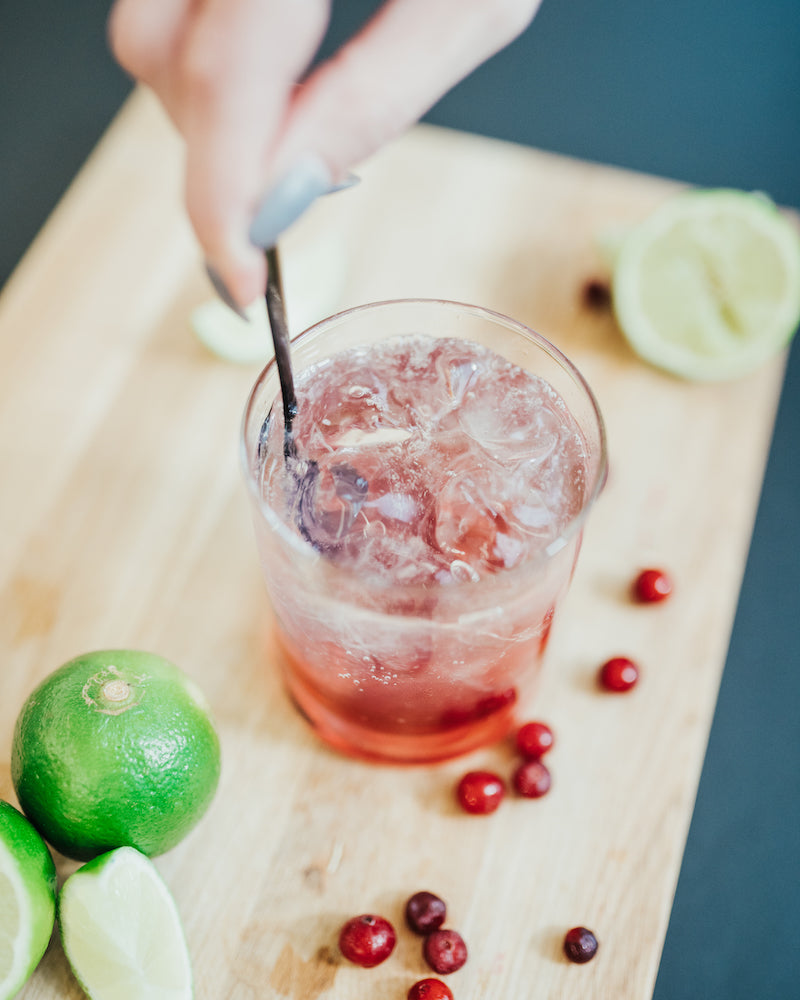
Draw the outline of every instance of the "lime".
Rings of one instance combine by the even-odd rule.
[[[54,926],[56,874],[54,863],[46,846],[37,832],[24,816],[9,803],[0,800],[0,1000],[8,1000],[18,992],[37,966],[47,947]]]
[[[723,380],[741,376],[760,366],[788,344],[800,320],[800,238],[795,228],[765,196],[727,189],[687,191],[671,197],[625,237],[616,256],[613,280],[613,300],[617,319],[631,346],[643,359],[678,376],[700,380]]]
[[[241,318],[222,302],[214,299],[196,307],[191,316],[191,325],[196,335],[206,348],[224,360],[244,365],[257,363],[264,366],[273,352],[264,299],[257,301],[246,310],[247,320]]]
[[[80,868],[66,880],[59,896],[58,915],[63,948],[74,974],[91,1000],[190,1000],[193,994],[191,964],[180,919],[175,902],[152,862],[133,848],[123,847],[102,855]]]
[[[12,778],[22,809],[46,840],[66,856],[85,860],[117,847],[131,846],[150,856],[161,853],[176,845],[200,819],[213,798],[220,772],[219,741],[201,692],[179,669],[159,656],[141,651],[111,650],[80,655],[50,674],[28,698],[17,720],[12,744]]]

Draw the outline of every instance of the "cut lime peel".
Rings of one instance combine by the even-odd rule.
[[[614,267],[613,300],[618,322],[634,351],[645,360],[680,377],[708,381],[735,378],[748,373],[779,353],[790,342],[800,319],[800,234],[767,196],[726,189],[685,191],[668,199],[624,238]],[[755,247],[760,240],[774,255],[784,283],[778,297],[767,288],[760,298],[747,285],[741,263],[746,256],[748,238]],[[646,286],[658,288],[658,267],[665,268],[664,278],[677,266],[694,269],[694,279],[669,290],[677,300],[672,316],[649,314],[643,297]],[[700,334],[675,339],[676,328],[670,325],[688,310],[695,312],[692,324]],[[678,256],[669,239],[685,242]],[[653,247],[661,250],[661,258],[652,256]]]
[[[49,943],[55,920],[55,897],[56,875],[54,863],[45,843],[25,817],[9,803],[0,800],[0,940],[2,957],[10,963],[0,971],[0,999],[7,1000],[15,996],[37,967]],[[4,898],[8,891],[12,898]]]
[[[0,880],[4,880],[0,885],[0,889],[7,889],[11,891],[13,903],[4,899],[0,891],[0,901],[3,911],[0,915],[0,942],[3,946],[3,952],[11,955],[11,964],[0,983],[0,997],[13,997],[29,976],[28,967],[32,959],[32,946],[31,935],[32,916],[30,902],[17,866],[16,860],[6,846],[0,841]]]

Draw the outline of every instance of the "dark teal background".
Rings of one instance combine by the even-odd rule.
[[[766,191],[781,203],[800,208],[800,0],[546,0],[531,29],[444,98],[428,117],[433,122],[704,185],[725,185]],[[797,1000],[800,988],[800,496],[800,353],[793,349],[731,645],[655,994],[656,1000]],[[108,0],[0,0],[0,284],[5,280],[129,90],[129,83],[108,56],[103,37]],[[338,0],[325,52],[346,36],[378,5],[372,0]],[[529,1000],[539,1000],[534,983]]]

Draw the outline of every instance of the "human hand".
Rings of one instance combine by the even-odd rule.
[[[266,248],[317,197],[343,181],[349,169],[420,118],[447,90],[520,33],[531,20],[542,0],[388,0],[358,34],[302,80],[324,36],[330,13],[329,0],[116,0],[110,15],[109,32],[112,49],[121,66],[155,91],[186,142],[186,198],[188,213],[209,265],[236,304],[246,306],[263,293],[266,279],[264,256],[257,247]]]

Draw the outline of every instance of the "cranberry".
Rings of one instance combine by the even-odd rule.
[[[347,921],[340,930],[339,947],[343,956],[354,964],[367,968],[374,967],[386,960],[393,950],[396,942],[396,934],[391,924],[382,917],[364,913]]]
[[[632,589],[634,597],[639,601],[645,603],[652,603],[665,600],[672,593],[673,585],[671,578],[664,570],[650,568],[643,570],[634,581]]]
[[[439,974],[448,974],[456,971],[464,965],[467,959],[467,947],[462,937],[457,931],[448,929],[440,929],[433,932],[426,937],[423,946],[423,956],[432,969]]]
[[[527,759],[538,759],[551,749],[554,743],[554,736],[552,731],[546,724],[534,721],[526,723],[518,730],[516,738],[517,749]]]
[[[486,814],[494,812],[498,807],[505,794],[505,783],[498,775],[487,771],[473,771],[465,774],[458,783],[456,793],[459,803],[466,812],[474,814]]]
[[[487,696],[479,700],[476,707],[476,715],[480,718],[485,718],[513,705],[517,699],[517,692],[513,687],[500,692]]]
[[[599,680],[601,685],[609,691],[620,692],[625,692],[631,689],[637,682],[639,678],[639,669],[633,661],[625,657],[613,657],[602,665],[599,672]]]
[[[572,962],[582,964],[591,960],[595,955],[598,949],[598,942],[593,932],[584,927],[578,926],[569,930],[565,936],[563,946],[566,957]]]
[[[544,764],[537,760],[530,760],[522,763],[513,774],[513,786],[520,795],[530,798],[539,798],[546,794],[551,786],[551,774]]]
[[[597,278],[593,278],[586,281],[582,290],[582,296],[584,304],[590,309],[597,310],[607,309],[611,303],[611,289],[608,281]]]
[[[441,898],[428,891],[420,891],[411,896],[406,903],[405,914],[408,925],[413,932],[421,935],[425,935],[439,928],[444,923],[446,916],[446,904]]]
[[[409,989],[407,996],[407,1000],[453,1000],[453,994],[447,985],[439,979],[431,978],[427,978],[416,983]]]
[[[510,688],[504,691],[483,697],[469,706],[446,710],[441,717],[442,725],[448,728],[452,728],[469,725],[478,720],[485,719],[512,706],[517,700],[516,689]]]

